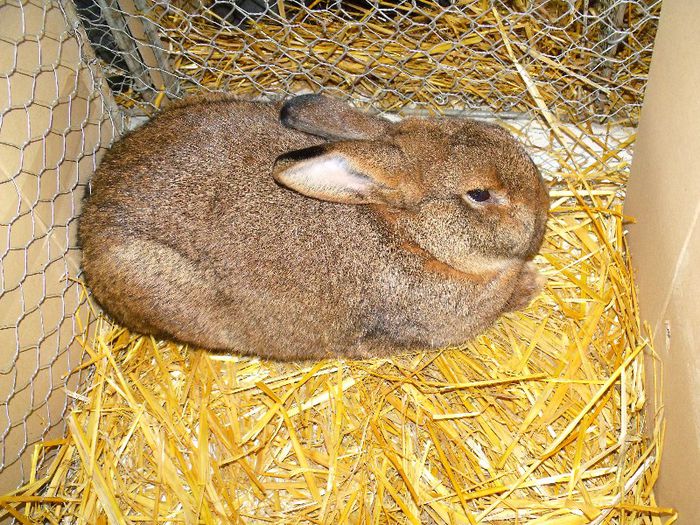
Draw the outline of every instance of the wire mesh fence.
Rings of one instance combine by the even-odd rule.
[[[634,122],[639,112],[661,0],[509,0],[505,1],[461,0],[455,2],[371,0],[335,1],[222,2],[142,0],[105,3],[80,0],[91,5],[78,7],[98,54],[106,63],[109,81],[122,105],[148,109],[163,94],[170,98],[201,89],[222,90],[248,96],[277,97],[301,91],[328,91],[388,110],[423,109],[439,111],[487,111],[501,115],[528,112],[534,105],[531,95],[523,88],[523,71],[538,90],[543,102],[561,119]]]
[[[82,354],[74,338],[83,332],[87,320],[76,317],[76,309],[83,300],[82,291],[71,279],[79,275],[79,254],[76,247],[75,228],[85,185],[95,166],[99,149],[109,143],[114,135],[114,123],[108,118],[94,72],[88,66],[89,56],[83,39],[66,24],[64,13],[55,2],[4,3],[0,8],[0,184],[0,474],[0,489],[13,488],[28,477],[26,467],[33,443],[63,430],[63,419],[69,400],[67,393],[75,390],[82,380],[80,372],[69,374],[81,364]]]
[[[79,261],[75,225],[86,185],[102,151],[121,130],[121,116],[148,116],[169,100],[203,90],[232,92],[245,97],[277,98],[300,92],[326,92],[387,111],[463,112],[503,117],[532,114],[544,108],[555,118],[592,126],[602,123],[633,125],[638,117],[662,0],[460,0],[456,2],[345,0],[276,1],[116,0],[28,0],[6,3],[0,10],[0,200],[0,349],[0,483],[4,489],[26,480],[25,462],[33,444],[61,428],[71,395],[82,381],[80,374],[69,374],[84,358],[74,339],[84,334],[88,321],[75,314],[84,299],[79,283]]]

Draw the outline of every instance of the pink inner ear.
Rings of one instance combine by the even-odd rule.
[[[345,159],[336,155],[331,156],[325,156],[303,162],[291,170],[296,173],[291,174],[301,185],[311,187],[332,189],[330,188],[336,188],[341,191],[346,191],[359,192],[367,188],[370,181],[368,177],[354,173]]]
[[[342,156],[330,154],[298,162],[283,172],[277,175],[277,180],[292,189],[309,196],[328,201],[350,203],[360,203],[369,202],[370,193],[376,184],[370,177],[354,172],[349,164]]]

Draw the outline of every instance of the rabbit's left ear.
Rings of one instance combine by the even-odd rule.
[[[297,96],[288,100],[283,106],[280,113],[280,120],[285,126],[329,140],[364,140],[380,138],[386,135],[391,124],[388,120],[354,108],[339,100],[315,94]]]
[[[403,200],[400,188],[401,180],[400,174],[390,169],[390,165],[402,156],[398,148],[390,145],[372,143],[350,142],[316,146],[291,152],[278,157],[273,168],[273,177],[279,183],[304,195],[326,201],[349,204],[368,204],[373,203],[399,206]]]

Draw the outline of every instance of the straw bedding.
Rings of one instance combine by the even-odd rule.
[[[662,434],[660,423],[644,434],[646,389],[643,354],[652,350],[641,329],[623,228],[625,219],[620,204],[627,171],[626,149],[632,137],[613,150],[572,127],[557,133],[572,137],[549,156],[552,202],[549,229],[538,265],[548,279],[546,290],[525,312],[506,315],[491,330],[460,348],[365,361],[328,360],[316,363],[282,364],[201,351],[132,334],[99,316],[94,336],[82,341],[94,373],[74,411],[67,418],[67,437],[37,446],[35,460],[54,453],[54,461],[16,492],[0,497],[0,507],[23,523],[553,523],[672,523],[674,511],[656,506],[652,489],[657,474]]]
[[[358,523],[465,524],[488,523],[575,524],[593,523],[670,524],[677,519],[673,510],[657,506],[652,489],[657,476],[663,436],[662,417],[645,422],[647,397],[659,389],[645,383],[644,354],[655,356],[641,324],[625,240],[622,204],[633,135],[617,136],[561,124],[547,108],[547,96],[520,65],[516,82],[532,107],[539,108],[542,126],[528,125],[527,133],[537,132],[539,139],[528,139],[550,183],[552,202],[548,233],[537,264],[548,280],[545,291],[523,312],[505,315],[492,329],[462,347],[367,361],[328,360],[315,363],[277,363],[203,351],[130,333],[96,313],[88,302],[82,314],[84,325],[96,321],[82,341],[92,376],[67,419],[66,437],[36,446],[31,477],[26,485],[0,498],[0,516],[11,516],[21,523],[261,523]],[[509,42],[503,52],[517,66],[518,47]]]

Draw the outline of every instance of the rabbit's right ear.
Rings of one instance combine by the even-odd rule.
[[[278,183],[304,195],[325,201],[349,204],[386,204],[399,207],[405,204],[404,192],[400,188],[400,175],[390,168],[391,164],[401,160],[401,153],[394,146],[383,144],[361,142],[355,143],[339,143],[312,147],[288,153],[278,157],[273,168],[273,177]],[[376,162],[379,157],[382,161]]]
[[[358,110],[338,100],[315,94],[297,96],[287,101],[283,106],[280,113],[280,119],[285,126],[329,140],[366,140],[381,137],[385,135],[391,123],[385,119]]]

